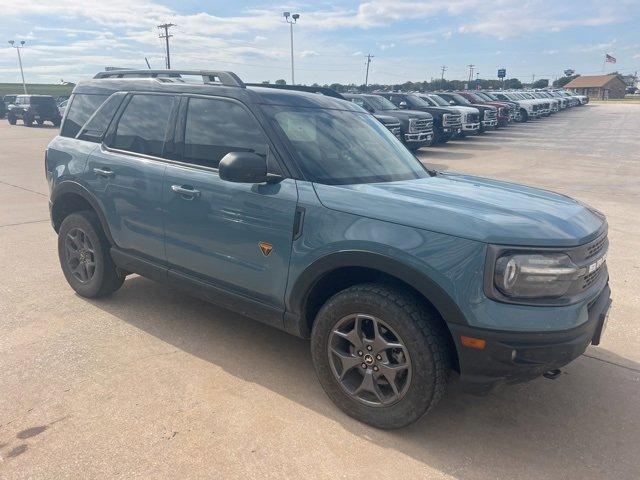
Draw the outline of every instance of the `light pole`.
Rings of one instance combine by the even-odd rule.
[[[18,55],[19,63],[21,74],[24,93],[27,94],[27,89],[24,77],[23,68],[21,58],[20,49],[24,47],[25,43],[25,41],[24,40],[20,41],[20,45],[15,45],[15,41],[13,40],[8,41],[8,42],[11,46],[12,47],[16,49]]]
[[[294,73],[294,53],[293,48],[294,50],[293,31],[293,26],[297,21],[300,17],[300,15],[296,13],[292,14],[289,12],[283,12],[283,16],[290,25],[290,35],[291,57],[291,84],[295,86]]]

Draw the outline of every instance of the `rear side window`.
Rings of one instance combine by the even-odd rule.
[[[267,149],[267,140],[260,126],[252,115],[237,103],[220,100],[196,98],[191,98],[188,105],[185,132],[183,161],[208,167],[217,168],[220,161],[228,152],[252,152],[266,157]]]
[[[108,97],[108,95],[75,94],[67,108],[66,118],[62,127],[60,135],[66,137],[75,137],[81,128],[91,116]]]
[[[117,149],[158,157],[162,156],[167,128],[171,111],[173,106],[174,97],[165,95],[151,95],[137,94],[132,97],[121,116],[116,129],[114,141],[112,146]]]
[[[97,143],[101,142],[116,111],[125,97],[126,93],[116,93],[107,99],[89,119],[80,131],[77,137],[79,139]],[[60,105],[62,106],[67,102],[64,102]]]

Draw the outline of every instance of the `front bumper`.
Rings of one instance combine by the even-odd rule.
[[[484,120],[481,122],[483,127],[493,127],[497,126],[498,122],[497,120]]]
[[[480,124],[479,122],[477,123],[467,123],[462,125],[462,131],[469,132],[474,132],[480,129]]]
[[[540,376],[547,371],[560,368],[580,356],[586,349],[589,344],[598,345],[605,325],[608,311],[611,304],[610,290],[608,283],[598,296],[588,305],[588,318],[586,322],[575,328],[569,330],[548,332],[513,332],[483,329],[475,327],[450,324],[451,332],[457,347],[460,370],[460,380],[462,388],[471,393],[484,394],[501,384],[510,384],[524,382]],[[486,340],[486,345],[484,349],[466,347],[461,344],[461,335]]]
[[[417,144],[417,143],[424,144],[430,143],[433,137],[433,132],[422,132],[420,133],[408,133],[404,134],[404,140],[406,143]]]

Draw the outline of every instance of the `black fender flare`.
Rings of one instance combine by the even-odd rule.
[[[65,194],[74,194],[79,196],[88,202],[96,213],[107,238],[112,245],[115,245],[107,220],[99,204],[92,194],[84,186],[74,181],[66,180],[57,184],[52,190],[50,198],[50,212],[53,225],[54,222],[53,213],[57,200],[58,202]],[[54,224],[54,228],[57,232],[57,228]]]
[[[304,312],[308,297],[314,286],[325,276],[335,270],[346,267],[362,267],[377,270],[394,277],[410,285],[425,297],[438,311],[446,323],[452,323],[468,325],[463,313],[448,293],[439,285],[424,274],[400,261],[391,257],[377,253],[365,251],[341,251],[331,253],[316,260],[312,263],[300,274],[291,288],[286,301],[285,329],[302,337],[308,337],[311,333],[304,317]]]

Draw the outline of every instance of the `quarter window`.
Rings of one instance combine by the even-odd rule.
[[[74,138],[85,123],[108,97],[109,95],[75,94],[70,102],[64,123],[61,130],[61,136]]]
[[[173,105],[174,97],[165,95],[139,95],[134,95],[126,107],[118,123],[112,146],[117,149],[158,157],[162,156],[169,119]]]
[[[267,140],[260,126],[252,115],[237,103],[221,100],[197,98],[190,98],[187,111],[184,139],[184,146],[183,161],[198,165],[217,168],[221,159],[229,152],[252,152],[266,157],[267,149]]]

